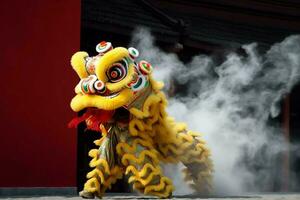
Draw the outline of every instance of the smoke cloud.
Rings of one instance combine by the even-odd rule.
[[[280,113],[280,102],[299,80],[300,70],[300,36],[289,36],[281,42],[273,45],[267,52],[262,55],[258,53],[256,43],[241,46],[247,54],[243,56],[233,52],[227,55],[223,63],[217,65],[210,56],[204,55],[195,56],[189,63],[185,64],[174,54],[165,53],[154,45],[154,38],[146,29],[137,29],[130,44],[140,50],[140,58],[150,61],[155,68],[153,76],[157,79],[165,82],[166,92],[175,83],[185,89],[169,99],[168,113],[173,116],[179,121],[183,121],[187,123],[190,129],[201,132],[212,152],[212,156],[215,168],[214,183],[216,193],[223,194],[239,194],[252,191],[270,191],[276,178],[280,177],[278,157],[286,148],[286,143],[283,137],[281,123],[272,123],[272,119]],[[183,187],[183,182],[177,171],[182,167],[178,166],[169,166],[165,167],[167,175],[174,179],[177,195],[191,192],[187,186]]]

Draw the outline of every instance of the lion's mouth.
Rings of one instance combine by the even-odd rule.
[[[111,93],[107,95],[99,95],[102,96],[109,99],[117,97],[120,93],[120,91],[118,92]]]
[[[133,93],[130,89],[126,88],[116,92],[112,92],[108,91],[107,93],[103,94],[96,93],[92,94],[83,94],[79,93],[72,99],[71,104],[71,108],[76,112],[77,112],[85,108],[91,107],[95,107],[99,109],[108,110],[114,110],[127,104],[131,101],[133,97]]]
[[[114,110],[104,110],[93,107],[90,107],[85,109],[83,114],[74,118],[69,122],[68,127],[71,128],[77,128],[77,127],[80,123],[85,122],[86,126],[86,129],[94,131],[100,131],[101,133],[100,125],[102,124],[104,125],[118,122],[116,123],[122,124],[122,126],[127,126],[125,125],[129,123],[130,116],[129,118],[129,111],[124,108],[121,107]]]

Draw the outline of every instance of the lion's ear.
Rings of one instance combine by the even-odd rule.
[[[81,79],[84,78],[88,77],[88,73],[87,73],[85,65],[86,65],[86,57],[88,57],[89,56],[87,52],[79,51],[72,56],[71,61],[71,65]]]

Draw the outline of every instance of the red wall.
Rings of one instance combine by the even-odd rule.
[[[75,115],[68,106],[73,94],[73,88],[78,80],[69,63],[72,53],[79,50],[80,40],[80,0],[28,0],[24,1],[10,0],[1,3],[0,10],[1,27],[0,32],[1,39],[0,50],[0,67],[1,71],[0,98],[0,187],[65,186],[76,186],[76,131],[67,128],[68,121]]]

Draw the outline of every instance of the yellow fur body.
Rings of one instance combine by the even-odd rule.
[[[94,99],[101,98],[96,96],[79,94],[73,100],[71,104],[73,110],[78,111],[83,108],[88,107],[97,107],[101,109],[115,109],[122,105],[126,105],[130,114],[130,123],[117,131],[118,142],[115,148],[119,161],[112,165],[108,163],[107,157],[103,154],[104,148],[104,143],[109,140],[109,131],[102,127],[102,138],[94,142],[100,149],[93,149],[88,153],[92,158],[90,165],[93,169],[87,175],[88,179],[84,186],[84,191],[94,194],[96,196],[101,197],[107,188],[108,188],[125,174],[129,177],[128,182],[132,184],[133,188],[145,194],[154,195],[163,198],[169,197],[174,189],[172,182],[168,177],[164,176],[159,163],[176,163],[181,162],[188,168],[184,168],[185,178],[196,191],[204,193],[208,193],[211,189],[212,167],[212,162],[210,158],[210,152],[207,148],[204,142],[197,133],[191,131],[187,131],[185,123],[175,123],[173,119],[168,116],[165,110],[167,105],[167,101],[163,93],[161,92],[162,84],[153,80],[149,74],[149,84],[148,93],[142,105],[138,106],[129,103],[133,98],[133,94],[127,94],[127,97],[122,98],[119,96],[106,102],[100,102]],[[96,70],[97,77],[105,82],[104,72],[112,62],[117,61],[120,56],[113,56],[118,55],[126,56],[124,49],[119,50],[114,53],[115,48],[101,61],[103,68]],[[109,82],[108,87],[120,89],[122,84],[109,86]],[[128,76],[123,81],[129,82]],[[129,76],[132,77],[132,72],[129,72]],[[125,87],[120,93],[126,91]],[[128,101],[124,103],[124,98]]]

